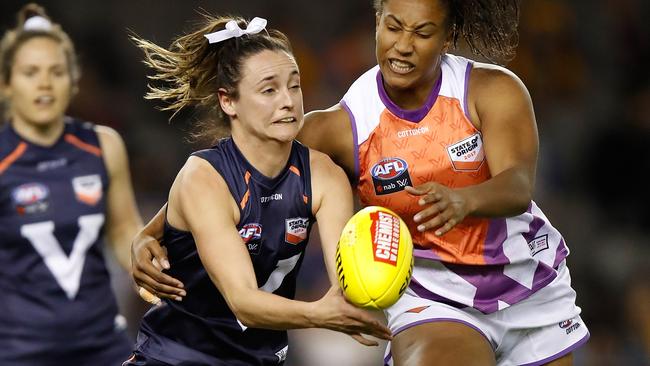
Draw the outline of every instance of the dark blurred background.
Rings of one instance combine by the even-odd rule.
[[[591,341],[576,353],[576,365],[650,365],[650,215],[646,210],[650,202],[650,189],[646,177],[650,170],[650,22],[650,0],[522,0],[520,40],[516,58],[507,66],[519,75],[532,93],[541,142],[535,199],[555,226],[562,232],[573,253],[568,260],[583,317],[591,331]],[[268,18],[270,27],[281,29],[291,38],[301,70],[306,111],[328,107],[338,102],[351,82],[374,63],[374,13],[371,0],[330,0],[326,1],[280,0],[162,1],[144,0],[128,1],[50,0],[41,2],[55,21],[61,24],[74,41],[84,70],[79,92],[69,114],[116,128],[126,140],[137,198],[142,215],[147,221],[163,203],[175,175],[190,152],[198,147],[185,142],[187,126],[200,116],[186,112],[169,124],[170,113],[158,112],[154,103],[143,100],[147,81],[141,53],[127,40],[129,31],[167,47],[173,37],[190,28],[199,17],[197,10],[202,9],[214,14],[240,14],[247,18],[258,16]],[[321,330],[292,331],[289,365],[380,365],[384,348],[366,349],[343,335]],[[300,299],[318,299],[327,286],[317,241],[312,245],[301,274]],[[134,334],[146,305],[134,295],[128,276],[115,267],[115,287]],[[2,32],[15,25],[15,14],[25,1],[1,0],[0,5],[0,25]],[[470,56],[463,45],[455,53]]]

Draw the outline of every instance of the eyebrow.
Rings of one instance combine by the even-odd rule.
[[[266,82],[271,81],[277,78],[277,74],[273,74],[271,75],[270,75],[257,82],[256,85],[259,85]],[[298,75],[299,77],[299,71],[297,70],[295,70],[291,72],[290,76]]]
[[[425,27],[426,26],[430,25],[436,27],[437,27],[437,24],[431,21],[427,21],[415,27],[414,30],[418,30]],[[404,26],[404,24],[395,16],[391,14],[387,15],[387,18],[390,18],[396,22],[401,26]]]

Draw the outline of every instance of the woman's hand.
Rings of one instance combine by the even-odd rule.
[[[362,334],[367,334],[382,339],[389,340],[392,338],[391,331],[384,325],[376,319],[367,311],[356,307],[348,302],[345,298],[341,290],[337,287],[331,287],[329,291],[319,300],[313,303],[313,307],[312,318],[316,327],[324,328],[344,333],[349,335],[358,342],[367,346],[377,346],[378,342],[365,338]]]
[[[404,189],[412,195],[421,196],[418,203],[423,209],[416,214],[413,218],[418,225],[417,229],[421,232],[428,230],[436,230],[434,235],[442,236],[463,220],[468,215],[470,211],[467,197],[460,190],[455,190],[435,182],[429,182],[415,187],[408,186]]]
[[[141,297],[146,301],[155,304],[160,302],[160,298],[169,298],[180,302],[186,294],[182,282],[162,272],[163,270],[170,268],[165,249],[160,244],[157,239],[141,231],[134,239],[131,246],[131,260],[132,276],[136,283],[140,288],[138,292]]]

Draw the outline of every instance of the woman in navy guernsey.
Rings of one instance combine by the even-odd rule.
[[[347,333],[362,344],[374,346],[378,343],[363,337],[362,333],[389,340],[391,332],[368,313],[349,304],[335,285],[318,302],[293,301],[297,276],[313,224],[318,220],[323,252],[330,279],[336,285],[334,254],[340,232],[352,212],[352,194],[344,172],[325,155],[305,147],[294,140],[303,123],[303,105],[299,71],[287,38],[279,31],[265,29],[266,20],[257,17],[247,23],[244,19],[206,16],[204,24],[198,29],[173,41],[168,50],[143,39],[134,38],[136,45],[145,52],[145,63],[156,72],[151,78],[165,82],[166,88],[152,87],[146,97],[168,102],[166,109],[176,112],[186,107],[205,107],[214,112],[213,127],[229,127],[231,136],[217,141],[212,148],[193,153],[176,177],[169,194],[163,238],[171,267],[169,273],[184,283],[187,294],[181,301],[167,299],[151,309],[143,318],[134,353],[123,365],[278,365],[284,362],[288,349],[286,329],[319,327]],[[210,129],[202,125],[203,134],[210,134]]]
[[[0,45],[0,60],[2,100],[7,113],[0,134],[0,366],[30,365],[116,365],[130,353],[130,343],[125,332],[125,318],[119,315],[103,253],[103,234],[107,235],[116,258],[125,269],[130,268],[129,243],[142,224],[134,200],[125,148],[121,137],[112,129],[69,118],[64,114],[76,89],[79,73],[72,42],[60,26],[52,23],[41,7],[30,3],[20,11],[17,27],[6,32]]]

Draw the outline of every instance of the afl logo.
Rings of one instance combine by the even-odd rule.
[[[408,167],[407,162],[399,158],[387,158],[380,161],[372,167],[371,172],[373,178],[384,180],[390,180],[401,175],[403,172],[407,171]]]
[[[12,193],[12,198],[16,205],[22,206],[26,206],[34,204],[38,202],[42,201],[48,197],[49,193],[49,189],[45,185],[38,183],[27,183],[29,184],[24,184],[14,189]]]
[[[49,196],[49,191],[48,187],[40,183],[27,183],[14,188],[11,193],[11,197],[15,206],[16,211],[19,215],[43,213],[48,210],[49,205],[47,200]]]
[[[407,186],[412,185],[408,171],[408,165],[405,160],[395,157],[382,159],[374,165],[370,170],[376,195],[384,195],[403,190]]]
[[[238,231],[243,241],[247,244],[252,241],[261,239],[262,228],[261,225],[254,223],[250,224],[246,224]]]

